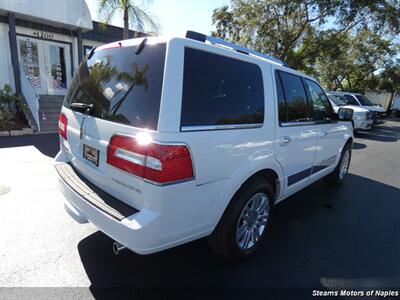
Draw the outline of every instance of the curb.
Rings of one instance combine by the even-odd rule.
[[[24,128],[20,130],[14,130],[0,131],[0,137],[7,136],[16,136],[31,135],[33,134],[33,130],[30,128]]]

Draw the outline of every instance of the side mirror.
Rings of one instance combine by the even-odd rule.
[[[352,121],[353,119],[353,109],[349,108],[339,108],[338,113],[338,117],[339,121]]]

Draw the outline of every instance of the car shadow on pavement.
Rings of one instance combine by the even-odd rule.
[[[40,134],[20,136],[0,137],[0,148],[18,147],[25,146],[34,146],[43,154],[50,157],[55,157],[59,150],[59,137],[57,133],[51,133],[47,134]]]
[[[400,118],[398,117],[388,117],[387,120],[394,122],[400,122]]]
[[[380,126],[376,128],[376,130],[378,133],[391,134],[395,136],[399,136],[400,132],[400,126],[392,126],[380,125]]]
[[[91,284],[92,293],[96,296],[99,287],[212,287],[218,286],[247,287],[251,286],[266,287],[320,287],[322,281],[332,278],[361,279],[369,278],[369,285],[382,278],[400,278],[400,261],[398,255],[400,248],[398,213],[400,209],[400,189],[360,176],[349,174],[344,185],[340,188],[330,186],[322,179],[277,205],[275,209],[272,230],[253,258],[239,263],[229,263],[221,260],[208,249],[206,239],[199,240],[162,252],[145,256],[141,256],[127,250],[117,256],[112,253],[112,240],[100,231],[94,233],[79,242],[78,249],[82,262]]]
[[[356,137],[360,139],[382,142],[396,142],[398,139],[394,132],[393,131],[389,132],[388,131],[382,132],[383,131],[373,130],[375,131],[367,132],[358,132]]]
[[[367,146],[367,145],[363,143],[353,142],[353,146],[352,149],[355,150],[365,149]]]

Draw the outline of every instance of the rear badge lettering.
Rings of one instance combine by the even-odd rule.
[[[85,122],[86,118],[84,117],[82,120],[80,127],[80,139],[82,139],[82,138],[85,133]]]
[[[112,177],[112,181],[132,191],[134,191],[138,193],[142,193],[140,189],[135,188],[135,187],[124,182]]]

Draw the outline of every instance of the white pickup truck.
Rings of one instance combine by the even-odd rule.
[[[367,109],[372,113],[373,123],[376,124],[381,124],[385,122],[386,112],[384,108],[378,105],[371,102],[368,98],[361,94],[349,92],[329,91],[327,93],[338,97],[344,101],[347,105],[356,106]]]
[[[347,105],[346,101],[339,97],[331,94],[327,93],[327,95],[330,101],[335,112],[337,113],[340,108],[349,108],[353,110],[353,127],[355,132],[359,130],[368,130],[372,129],[373,122],[372,113],[370,110],[361,107],[356,105]]]

